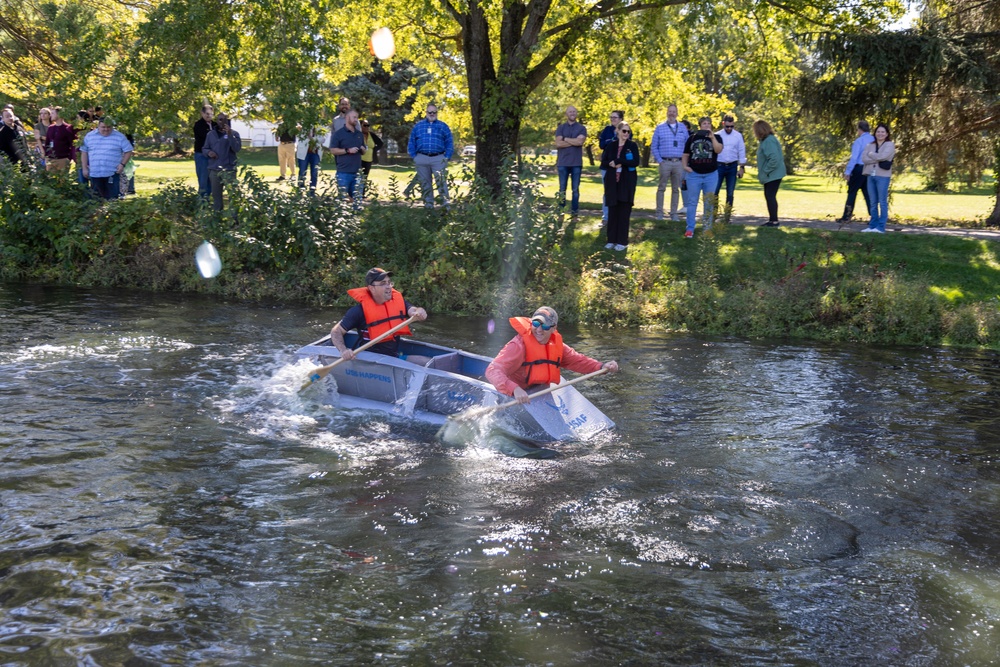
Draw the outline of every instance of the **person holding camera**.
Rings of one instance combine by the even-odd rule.
[[[239,134],[231,129],[230,120],[225,113],[219,113],[215,119],[216,127],[208,132],[202,150],[204,155],[208,157],[208,170],[214,208],[217,212],[223,209],[222,176],[223,172],[236,172],[237,154],[241,148],[241,138]]]
[[[864,173],[868,178],[867,186],[869,195],[871,219],[867,228],[860,231],[864,232],[885,234],[887,220],[888,194],[893,162],[895,154],[895,147],[892,141],[888,126],[879,122],[874,133],[874,140],[867,145],[862,155],[862,161],[864,165]]]

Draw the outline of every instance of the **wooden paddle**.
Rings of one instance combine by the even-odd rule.
[[[477,439],[479,426],[470,423],[493,413],[520,404],[515,400],[498,405],[474,408],[469,409],[449,417],[437,433],[438,440],[446,445],[459,447]],[[529,395],[531,400],[551,393],[563,388],[595,377],[609,371],[605,367],[596,371],[544,389]]]
[[[479,419],[485,416],[504,409],[520,404],[516,399],[499,405],[471,408],[461,413],[448,417],[457,421],[465,421]],[[554,392],[565,387],[596,377],[605,373],[609,372],[607,368],[602,368],[598,370],[561,383],[557,385],[553,385],[529,395],[529,402],[537,398]]]
[[[306,382],[302,385],[299,391],[303,391],[329,374],[331,370],[341,363],[345,361],[345,357],[341,357],[329,365],[320,367],[311,372]],[[378,336],[367,343],[354,350],[354,355],[366,350],[401,329],[405,327],[416,320],[417,316],[413,316],[396,326]]]

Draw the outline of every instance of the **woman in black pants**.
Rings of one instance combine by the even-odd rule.
[[[759,182],[763,185],[765,198],[769,216],[769,220],[761,226],[775,227],[779,225],[778,216],[778,206],[776,197],[781,181],[786,175],[786,171],[780,144],[774,135],[772,127],[765,120],[757,120],[753,125],[753,131],[759,142],[757,153],[757,173]]]
[[[603,152],[600,167],[604,172],[604,186],[605,200],[608,206],[607,243],[604,248],[622,251],[628,250],[630,218],[637,184],[637,175],[636,168],[639,164],[640,158],[638,146],[631,138],[631,129],[627,123],[621,122],[617,128],[617,140],[607,144]]]

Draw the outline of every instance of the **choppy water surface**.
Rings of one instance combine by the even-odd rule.
[[[585,394],[619,423],[617,431],[592,443],[563,445],[565,456],[555,461],[515,460],[479,449],[452,450],[435,444],[432,428],[365,413],[346,413],[295,393],[307,369],[291,352],[325,332],[341,311],[258,307],[179,296],[0,286],[0,665],[415,665],[421,664],[562,665],[984,665],[998,661],[1000,609],[997,355],[957,351],[871,349],[705,339],[640,332],[563,331],[578,350],[622,361],[625,371],[582,388]],[[488,338],[484,321],[434,317],[417,331],[424,339],[493,355],[505,341],[506,326]]]

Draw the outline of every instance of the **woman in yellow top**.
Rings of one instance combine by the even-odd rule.
[[[363,175],[361,190],[361,197],[363,200],[366,187],[367,179],[373,163],[376,152],[381,149],[383,143],[381,139],[370,130],[369,121],[366,119],[361,121],[361,126],[366,149],[361,158]]]

